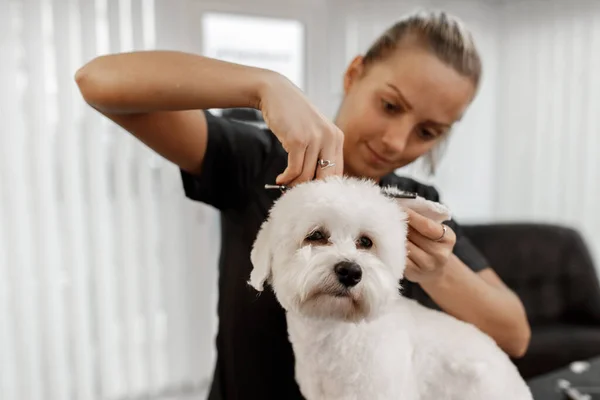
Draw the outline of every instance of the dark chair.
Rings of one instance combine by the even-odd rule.
[[[525,356],[514,361],[523,377],[527,379],[565,366],[573,361],[586,359],[600,355],[600,284],[590,253],[580,234],[575,230],[562,226],[529,223],[513,224],[471,225],[463,226],[465,233],[487,258],[493,268],[505,282],[522,300],[532,328],[532,336],[529,348]]]

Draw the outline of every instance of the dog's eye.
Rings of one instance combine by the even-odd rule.
[[[371,239],[365,236],[361,236],[357,241],[357,245],[359,248],[370,249],[373,245],[373,243]]]
[[[316,230],[312,232],[306,237],[307,242],[308,241],[322,241],[326,240],[326,237],[324,233],[320,230]]]

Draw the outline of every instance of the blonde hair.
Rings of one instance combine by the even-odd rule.
[[[432,52],[436,57],[461,75],[469,79],[473,84],[476,90],[479,86],[482,73],[482,64],[480,56],[471,33],[466,28],[464,24],[457,18],[440,11],[422,11],[410,15],[391,26],[379,37],[375,41],[370,47],[363,58],[363,64],[367,67],[373,63],[384,59],[394,52],[404,40],[412,39]],[[430,174],[435,173],[436,167],[445,148],[445,140],[426,155],[426,160],[429,165]]]

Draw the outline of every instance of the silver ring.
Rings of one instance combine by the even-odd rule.
[[[447,231],[447,229],[446,225],[442,224],[443,232],[441,236],[437,239],[434,241],[438,242],[443,240]]]
[[[324,169],[335,166],[335,163],[330,161],[330,160],[319,159],[318,162],[318,166],[322,169]]]

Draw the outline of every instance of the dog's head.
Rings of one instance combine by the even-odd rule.
[[[395,193],[394,189],[384,191],[372,181],[359,179],[335,177],[301,184],[289,190],[277,200],[271,209],[268,218],[261,227],[251,252],[252,270],[249,283],[258,291],[262,291],[265,283],[269,282],[284,309],[307,316],[321,318],[332,318],[353,321],[374,316],[392,300],[399,296],[399,282],[403,276],[406,256],[407,217],[404,208],[412,205],[428,208],[427,204],[431,203],[433,211],[437,205],[432,202],[397,200],[389,195]]]

